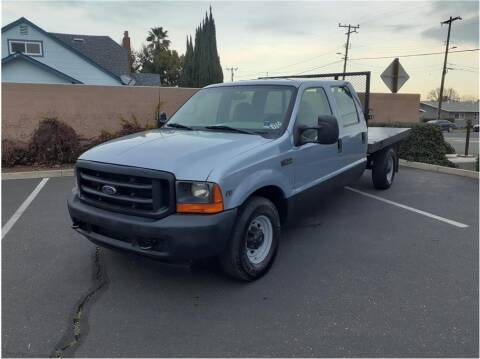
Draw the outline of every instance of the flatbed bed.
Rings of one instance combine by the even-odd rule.
[[[379,127],[368,127],[368,147],[367,154],[372,154],[392,145],[397,144],[404,140],[409,136],[410,128]]]

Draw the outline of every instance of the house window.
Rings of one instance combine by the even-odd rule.
[[[13,40],[9,40],[9,50],[10,54],[18,53],[22,53],[26,55],[33,56],[43,56],[43,47],[41,41],[29,41]]]

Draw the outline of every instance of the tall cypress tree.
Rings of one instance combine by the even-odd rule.
[[[211,6],[210,13],[206,13],[205,17],[197,28],[195,34],[195,43],[192,45],[192,39],[187,40],[187,47],[182,77],[182,86],[202,87],[216,83],[223,82],[223,73],[217,48],[215,23],[213,18]]]

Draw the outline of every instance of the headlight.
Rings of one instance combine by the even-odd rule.
[[[208,182],[177,181],[176,184],[176,203],[177,201],[176,210],[180,213],[217,213],[223,211],[224,208],[223,203],[223,197],[220,188],[217,184]]]

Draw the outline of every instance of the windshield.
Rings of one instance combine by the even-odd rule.
[[[275,133],[283,129],[291,108],[295,88],[291,86],[275,86],[260,85],[256,86],[230,86],[209,88],[200,90],[168,120],[167,126],[178,125],[186,126],[192,129],[216,130],[213,126],[221,127],[218,130],[239,129],[261,134]]]

